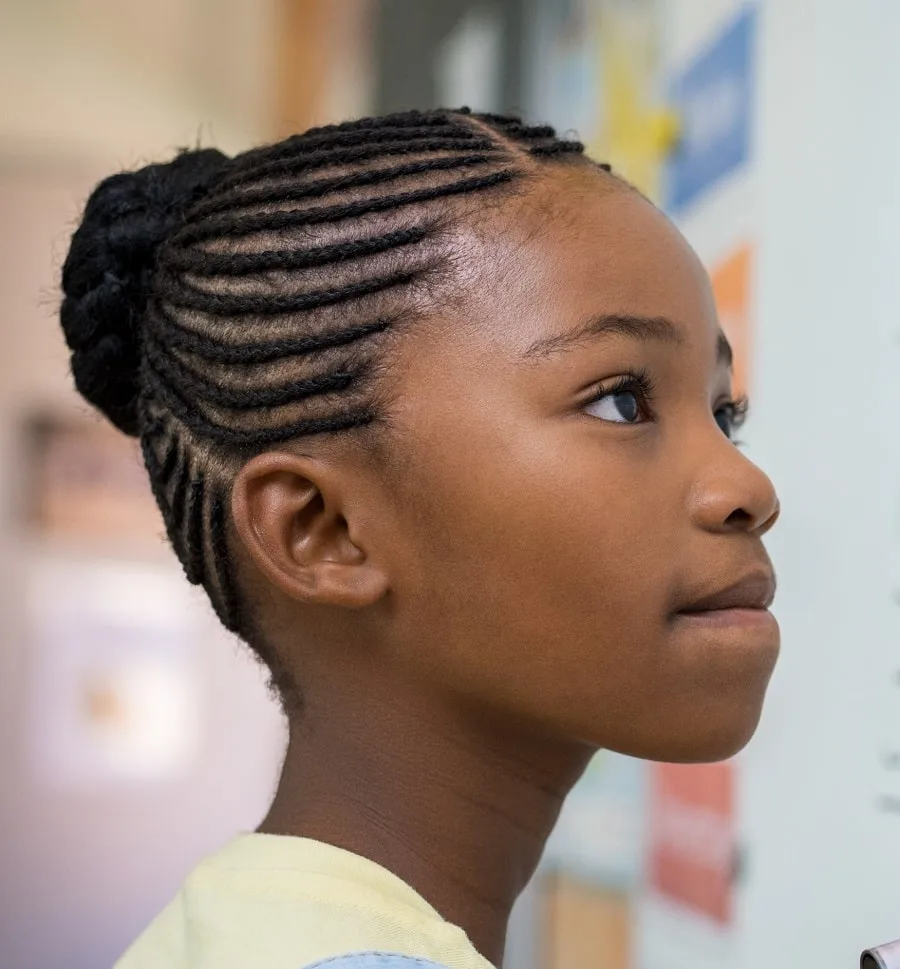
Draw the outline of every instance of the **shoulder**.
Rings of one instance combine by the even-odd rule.
[[[361,952],[353,954],[330,958],[305,967],[305,969],[444,969],[436,963],[427,960],[396,954],[376,952]]]

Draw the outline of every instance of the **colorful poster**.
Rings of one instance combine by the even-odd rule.
[[[548,968],[577,969],[602,965],[611,969],[633,969],[632,934],[634,902],[642,880],[647,763],[603,750],[597,754],[567,800],[558,823],[546,849],[541,886],[544,907],[541,932]]]
[[[192,596],[181,576],[173,570],[126,562],[55,559],[32,564],[27,602],[29,627],[26,757],[28,771],[47,787],[90,791],[111,785],[169,779],[188,770],[198,751],[200,736],[200,684],[195,662]]]
[[[654,201],[660,200],[662,166],[675,141],[678,121],[661,99],[660,0],[562,0],[541,5],[535,58],[534,97],[529,112],[536,120],[548,121],[564,133],[581,138],[593,158],[611,163],[618,174],[629,180]]]
[[[650,889],[669,901],[721,926],[730,925],[733,914],[733,894],[737,853],[735,823],[735,774],[733,762],[707,765],[652,765],[650,787],[648,877]]]
[[[594,758],[583,777],[570,794],[547,848],[547,861],[552,866],[595,884],[630,892],[637,886],[641,874],[647,763],[602,750]]]
[[[750,376],[749,370],[751,351],[751,312],[750,308],[753,264],[752,249],[748,244],[742,244],[728,257],[711,271],[711,279],[720,323],[734,351],[734,387],[737,395],[748,392]]]
[[[731,763],[693,766],[656,764],[651,769],[645,884],[639,899],[636,940],[636,965],[641,969],[717,969],[735,964],[737,954],[734,918],[737,851],[735,821],[735,764]]]
[[[594,26],[597,33],[598,76],[600,109],[596,131],[589,140],[588,148],[592,155],[610,162],[614,169],[655,202],[660,200],[663,165],[676,142],[678,124],[676,116],[662,101],[660,95],[660,5],[658,0],[600,0],[595,4],[598,14]]]
[[[704,50],[672,84],[672,100],[680,121],[679,141],[671,157],[667,173],[667,207],[680,214],[706,191],[748,161],[750,155],[755,82],[754,69],[756,13],[750,6]]]

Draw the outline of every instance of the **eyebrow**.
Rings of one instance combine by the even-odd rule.
[[[539,340],[530,345],[523,354],[528,359],[546,359],[569,351],[590,341],[617,336],[621,336],[645,342],[652,341],[680,345],[684,342],[681,330],[674,322],[664,317],[650,317],[616,314],[601,314],[590,318],[570,332]],[[733,354],[731,346],[724,333],[720,330],[717,336],[717,357],[719,362],[729,367],[733,365]]]

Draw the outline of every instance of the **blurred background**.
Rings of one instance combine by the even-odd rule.
[[[368,113],[443,105],[519,113],[576,134],[672,214],[710,269],[724,327],[739,352],[738,378],[755,401],[746,446],[779,485],[785,512],[770,544],[780,574],[784,651],[762,729],[747,752],[724,766],[678,768],[601,755],[573,795],[538,874],[515,914],[507,961],[508,969],[789,969],[851,969],[863,947],[900,936],[900,140],[900,2],[888,0],[211,0],[0,0],[0,941],[1,969],[96,969],[109,966],[166,901],[198,858],[259,821],[273,792],[285,731],[256,666],[214,623],[160,540],[161,529],[133,449],[84,412],[71,391],[56,319],[58,270],[79,208],[97,179],[200,142],[233,151],[313,125]]]

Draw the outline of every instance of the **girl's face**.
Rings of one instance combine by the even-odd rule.
[[[501,713],[560,737],[656,760],[691,761],[724,758],[740,749],[754,732],[779,648],[778,626],[766,609],[774,592],[773,572],[761,540],[779,513],[773,485],[728,439],[734,412],[728,349],[722,337],[707,275],[689,246],[666,218],[640,197],[580,165],[547,179],[502,211],[494,231],[463,241],[476,269],[464,300],[399,344],[397,399],[392,404],[398,462],[377,521],[367,526],[390,586],[389,658],[401,674],[446,699]]]

